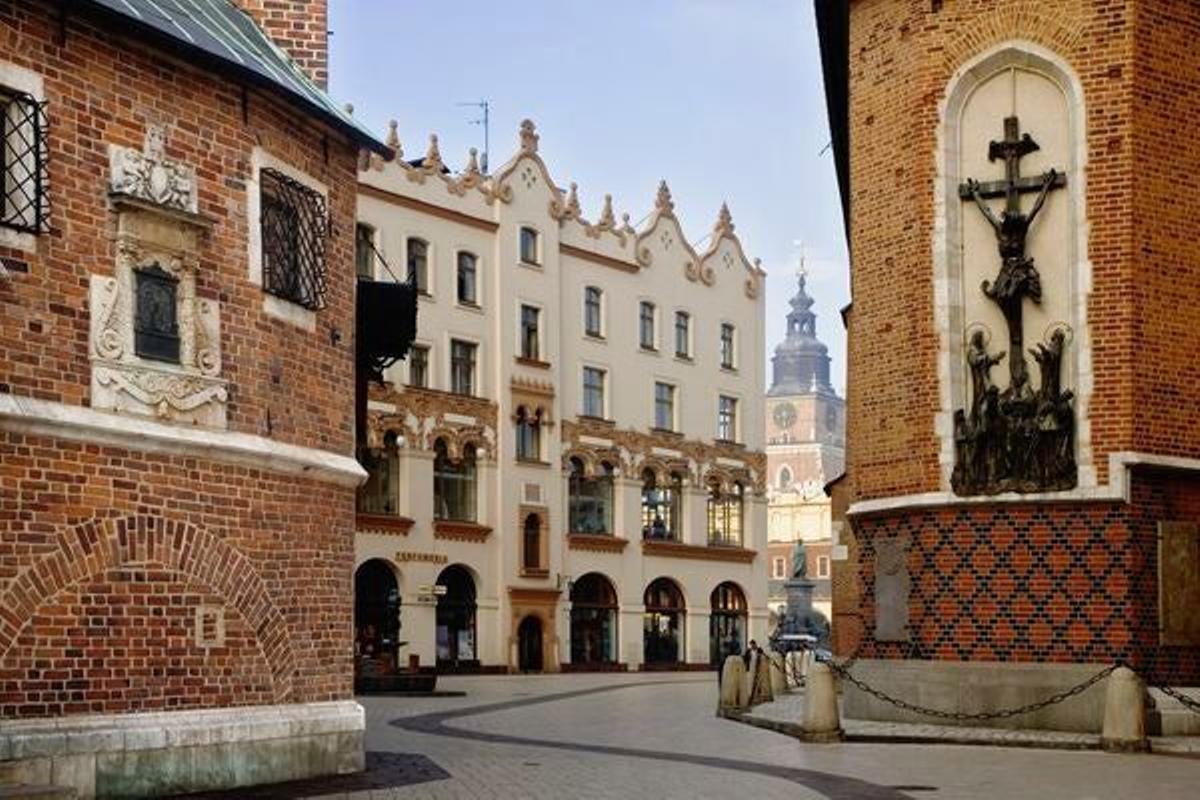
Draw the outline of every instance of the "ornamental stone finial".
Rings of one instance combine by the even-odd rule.
[[[436,134],[430,134],[429,141],[429,145],[423,163],[423,167],[431,171],[440,171],[444,164],[440,151],[438,143],[438,138]]]
[[[476,176],[480,175],[480,170],[478,162],[478,149],[473,147],[469,149],[469,156],[467,165],[465,169],[465,175]]]
[[[537,153],[540,136],[536,132],[534,123],[529,119],[524,119],[520,125],[520,147],[523,154],[533,154]]]
[[[343,107],[346,114],[352,116],[354,112],[354,107],[352,103],[345,103]]]
[[[673,213],[674,209],[674,205],[668,185],[665,179],[660,181],[657,192],[655,204],[657,210],[664,213]]]
[[[713,231],[714,237],[719,237],[723,235],[733,235],[735,227],[733,223],[731,214],[726,203],[723,202],[719,212],[717,222],[715,223]]]
[[[385,140],[385,144],[397,152],[398,156],[401,148],[398,133],[398,124],[397,120],[393,119],[388,121],[388,132]]]
[[[577,183],[571,181],[565,207],[566,214],[573,217],[578,217],[581,212],[581,208],[577,192]]]
[[[612,205],[612,198],[611,194],[605,194],[603,207],[600,216],[598,224],[607,228],[611,228],[615,226],[615,217]]]
[[[626,212],[622,214],[622,230],[630,235],[636,232],[630,222],[630,214]]]

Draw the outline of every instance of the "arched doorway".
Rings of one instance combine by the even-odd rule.
[[[665,577],[654,580],[647,588],[644,597],[644,662],[648,665],[668,665],[680,663],[684,650],[684,633],[685,605],[682,593],[675,581]]]
[[[355,573],[355,611],[354,615],[355,633],[355,677],[377,677],[396,672],[400,627],[400,594],[395,572],[387,560],[371,559],[359,566]]]
[[[442,571],[437,580],[437,585],[445,588],[445,592],[438,597],[436,613],[436,648],[439,667],[474,666],[478,664],[476,650],[476,586],[471,573],[462,565],[451,565]]]
[[[612,583],[601,573],[588,573],[573,582],[570,594],[571,607],[570,618],[571,665],[599,665],[616,663],[617,635],[617,595]]]
[[[522,620],[518,628],[518,666],[521,672],[541,672],[543,668],[543,637],[541,620],[536,615],[529,615]]]
[[[746,643],[747,619],[747,603],[742,589],[733,582],[723,582],[716,587],[711,595],[710,636],[710,663],[719,666],[728,655],[742,654]]]

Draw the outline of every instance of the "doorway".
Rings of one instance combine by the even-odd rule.
[[[518,667],[521,672],[541,672],[543,668],[543,640],[542,625],[539,618],[531,615],[522,620],[518,628]]]

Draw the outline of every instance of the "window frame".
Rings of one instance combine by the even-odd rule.
[[[4,62],[4,79],[0,86],[0,116],[0,232],[0,244],[25,249],[36,249],[36,237],[49,232],[50,207],[48,158],[49,152],[49,120],[47,112],[48,103],[42,95],[41,76]],[[8,160],[10,153],[9,138],[18,136],[29,144],[26,153],[17,153],[13,163]],[[24,108],[21,125],[12,124],[9,109],[16,105]],[[26,198],[23,207],[10,209],[9,194],[18,192]],[[24,179],[14,180],[10,188],[10,171],[14,170],[19,163],[25,172]],[[32,127],[31,135],[19,134],[23,124]],[[32,183],[32,198],[24,187]],[[24,163],[26,155],[31,156],[32,164]]]
[[[675,358],[692,361],[692,345],[691,330],[692,314],[686,310],[678,309],[675,312],[674,334],[675,346]],[[681,322],[683,322],[682,329],[682,334],[684,349],[680,350]]]
[[[587,475],[584,463],[577,455],[569,458],[568,489],[568,533],[610,536],[614,535],[613,517],[614,513],[614,468],[606,461],[602,460],[592,475]],[[589,518],[587,514],[589,504],[596,510],[595,515],[600,524],[600,530],[579,524],[581,520]]]
[[[717,441],[738,443],[738,412],[739,398],[733,395],[719,394],[718,399],[717,431],[716,436]],[[729,402],[728,420],[726,420],[726,401]]]
[[[325,308],[329,277],[328,250],[331,222],[327,200],[324,194],[291,174],[272,165],[262,165],[258,172],[259,214],[258,221],[262,263],[262,288],[266,293],[315,313]]]
[[[449,374],[450,376],[449,385],[451,393],[467,396],[478,396],[479,343],[470,340],[457,337],[451,337],[448,355]],[[456,346],[468,347],[471,356],[467,391],[462,391],[458,379]]]
[[[540,231],[531,225],[520,225],[518,229],[518,262],[524,265],[538,267],[542,266],[542,236]],[[527,240],[532,242],[532,253],[530,254],[526,247]],[[531,254],[531,258],[526,257]]]
[[[638,333],[639,348],[644,351],[651,352],[657,352],[657,306],[652,300],[639,300]]]
[[[542,308],[538,305],[524,301],[518,301],[518,357],[528,361],[542,362]],[[530,342],[526,325],[526,311],[532,312],[533,326],[532,351],[528,346]]]
[[[729,322],[721,322],[720,327],[720,347],[719,351],[721,368],[730,371],[736,371],[738,367],[737,349],[738,349],[737,326]],[[726,331],[729,335],[727,346]]]
[[[455,290],[456,302],[460,305],[472,308],[480,308],[479,273],[479,256],[470,250],[461,249],[456,251],[455,258]],[[471,296],[466,298],[463,293],[464,283],[464,258],[469,264],[469,269]]]
[[[357,277],[373,281],[375,277],[374,269],[375,265],[375,239],[377,235],[377,229],[371,224],[361,221],[355,221],[355,264]],[[369,245],[365,250],[359,246],[365,242]],[[366,265],[362,264],[365,254]]]
[[[602,367],[591,365],[583,365],[581,384],[581,416],[599,419],[607,419],[607,378],[608,370]],[[591,413],[591,410],[598,410],[589,403],[589,391],[598,391],[599,395],[598,409],[599,413]],[[588,379],[590,374],[599,375],[598,385],[590,385]]]
[[[445,441],[439,437],[434,443],[433,490],[433,520],[438,521],[477,522],[479,510],[478,457],[474,444],[467,443],[458,459],[450,459]],[[455,503],[461,502],[463,507],[451,510],[447,490],[453,487],[457,490],[454,496]]]
[[[584,336],[594,339],[601,340],[606,338],[605,321],[605,292],[603,288],[593,285],[588,285],[584,288],[583,299],[584,307],[583,314]],[[594,329],[590,326],[591,298],[593,292],[595,296],[595,308],[596,328]]]
[[[539,514],[533,511],[524,514],[522,522],[522,549],[521,568],[523,572],[538,572],[546,569],[542,556],[542,520]],[[531,520],[533,524],[531,529]]]
[[[678,419],[677,410],[678,388],[676,384],[667,381],[657,380],[654,383],[654,428],[661,431],[677,432]],[[660,411],[665,403],[668,408],[668,424],[664,425],[660,416]],[[667,389],[666,398],[660,397],[660,389]]]
[[[406,385],[415,388],[432,388],[430,384],[430,373],[429,366],[431,358],[432,348],[429,344],[415,343],[410,348],[408,359],[408,372]],[[414,382],[414,367],[417,363],[415,356],[419,352],[424,353],[421,362],[421,375],[422,379],[420,383]]]
[[[432,292],[430,286],[430,267],[432,246],[428,239],[416,235],[405,236],[405,257],[406,281],[412,284],[420,296],[432,297]],[[425,250],[421,255],[422,261],[419,269],[413,267],[413,244],[418,244]]]
[[[817,555],[817,562],[816,577],[822,579],[826,579],[831,577],[831,558],[827,555]]]
[[[527,406],[523,404],[518,406],[515,415],[514,456],[517,461],[526,462],[542,463],[542,413],[540,409],[532,410]]]

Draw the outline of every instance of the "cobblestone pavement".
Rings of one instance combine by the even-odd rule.
[[[467,691],[465,698],[360,697],[368,712],[368,750],[423,755],[451,777],[396,788],[357,792],[335,791],[325,796],[364,798],[709,798],[752,797],[756,800],[828,798],[1065,798],[1069,800],[1191,798],[1200,784],[1200,760],[1159,756],[944,745],[846,743],[831,745],[802,744],[779,734],[715,717],[715,677],[705,674],[597,675],[450,677],[439,680],[439,688]]]

